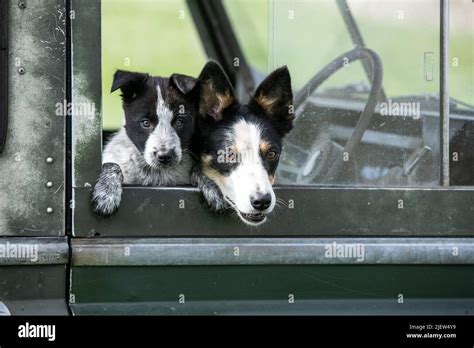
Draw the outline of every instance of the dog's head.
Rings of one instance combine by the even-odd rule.
[[[209,62],[204,68],[199,77],[201,98],[199,109],[198,131],[202,134],[200,157],[203,173],[217,184],[226,200],[238,214],[242,221],[250,225],[257,225],[266,221],[266,215],[272,211],[277,200],[272,187],[282,148],[282,139],[292,129],[293,123],[291,78],[288,69],[284,67],[277,69],[262,82],[247,105],[242,105],[236,101],[233,90],[222,68],[216,62]]]
[[[194,116],[198,112],[199,96],[195,89],[197,79],[184,75],[174,74],[169,78],[154,77],[147,74],[119,70],[115,73],[111,92],[120,89],[122,93],[123,107],[125,114],[125,127],[128,136],[142,154],[147,164],[154,168],[170,166],[180,162],[183,150],[190,146],[194,128]]]

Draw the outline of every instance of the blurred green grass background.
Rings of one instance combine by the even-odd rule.
[[[196,76],[207,59],[185,0],[102,0],[102,75],[104,129],[116,129],[121,126],[123,117],[119,92],[109,94],[113,75],[116,69],[146,72],[166,77],[175,72]],[[312,76],[338,55],[354,47],[334,0],[278,0],[273,2],[265,0],[224,0],[234,29],[250,64],[264,74],[281,65],[288,65],[292,75],[294,88],[298,89]],[[384,89],[389,97],[401,95],[428,93],[438,93],[439,87],[438,61],[439,49],[439,6],[437,0],[365,1],[358,0],[349,2],[366,44],[380,54],[384,64]],[[451,18],[456,24],[452,30],[450,54],[452,59],[450,89],[451,96],[474,105],[474,27],[473,7],[470,0],[455,0]],[[361,63],[351,65],[334,75],[323,87],[341,86],[366,80]],[[423,58],[425,52],[434,52],[434,81],[426,81],[423,77]],[[459,25],[457,19],[466,21]],[[459,64],[454,67],[454,57]]]

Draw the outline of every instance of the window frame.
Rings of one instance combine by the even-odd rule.
[[[0,18],[2,18],[2,22],[0,24],[0,76],[2,76],[0,84],[0,115],[3,115],[0,119],[0,154],[2,153],[6,142],[8,126],[8,2],[3,0],[0,4]]]
[[[72,131],[73,235],[77,237],[182,237],[186,236],[215,237],[316,237],[320,236],[421,237],[474,237],[474,187],[459,187],[451,186],[408,188],[393,187],[313,186],[277,186],[275,190],[277,195],[288,203],[294,202],[294,208],[280,208],[269,218],[269,222],[258,228],[247,227],[235,219],[211,214],[203,203],[198,190],[190,187],[178,188],[156,187],[125,187],[121,208],[115,217],[100,220],[90,209],[90,190],[100,172],[102,145],[102,118],[99,114],[91,120],[72,116]],[[100,0],[86,4],[79,0],[71,0],[76,19],[71,22],[72,34],[71,82],[73,102],[92,102],[96,105],[101,105],[101,70]],[[440,125],[441,130],[443,184],[449,183],[449,93],[447,89],[448,59],[448,1],[442,0],[441,23],[440,27],[441,55]],[[184,201],[185,209],[179,209]]]

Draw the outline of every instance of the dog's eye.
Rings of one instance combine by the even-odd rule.
[[[277,159],[278,159],[279,154],[274,150],[270,150],[269,152],[268,150],[267,156],[266,156],[268,160],[273,161]]]
[[[184,120],[182,118],[178,118],[175,122],[175,127],[178,129],[182,127],[183,127],[184,123]]]
[[[151,123],[148,119],[144,119],[140,121],[141,126],[146,129],[147,129],[151,127]]]

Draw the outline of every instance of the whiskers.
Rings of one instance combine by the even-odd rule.
[[[147,163],[147,167],[145,168],[147,168],[149,172],[152,171],[158,170],[160,169],[160,165],[156,162],[150,162],[152,163]]]
[[[241,221],[238,211],[238,210],[235,204],[231,199],[224,195],[224,199],[229,205],[232,208],[230,213],[229,214],[231,217],[236,218],[240,221]]]
[[[237,210],[237,208],[234,202],[228,197],[224,195],[223,196],[225,200],[233,209],[233,210]]]
[[[276,204],[274,204],[278,207],[287,207],[289,203],[284,200],[280,198],[276,197]]]

